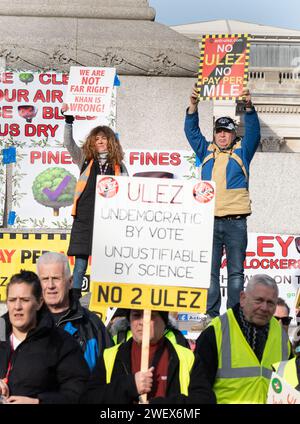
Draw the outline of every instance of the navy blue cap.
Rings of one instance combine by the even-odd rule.
[[[218,119],[217,119],[215,123],[215,130],[220,129],[225,129],[229,131],[234,131],[236,130],[236,126],[232,118],[228,117],[222,117]]]

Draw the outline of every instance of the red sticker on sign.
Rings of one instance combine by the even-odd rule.
[[[97,187],[98,195],[99,193],[102,197],[109,198],[110,198],[116,195],[119,189],[119,186],[117,181],[112,177],[103,177],[98,183]]]
[[[214,194],[214,189],[212,185],[210,183],[206,182],[200,182],[195,185],[193,189],[193,195],[196,201],[200,203],[207,203],[213,199],[215,192]]]

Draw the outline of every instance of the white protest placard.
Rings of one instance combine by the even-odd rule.
[[[210,280],[214,211],[215,187],[213,182],[193,180],[176,180],[159,178],[123,177],[100,176],[97,181],[95,206],[92,271],[91,278],[93,282],[101,282],[103,298],[113,306],[123,307],[143,305],[149,309],[165,308],[169,310],[189,310],[199,297],[199,288],[208,289]],[[104,283],[115,283],[110,292],[103,293]],[[177,287],[194,289],[194,291],[182,290],[178,292]],[[153,292],[152,287],[157,287],[160,289]]]
[[[154,178],[102,177],[97,180],[94,226],[94,239],[92,255],[95,259],[92,271],[92,278],[106,282],[138,283],[148,284],[182,286],[208,288],[210,281],[214,202],[215,185],[211,182],[192,180],[188,181]],[[98,239],[97,234],[102,235]]]
[[[109,115],[113,89],[116,72],[116,68],[83,67],[70,67],[69,81],[66,98],[66,102],[69,107],[68,114],[72,115],[89,116],[105,116]]]
[[[270,382],[267,401],[268,404],[300,404],[300,392],[292,387],[280,377],[277,373],[273,372]]]
[[[3,221],[4,207],[4,201],[6,194],[6,165],[2,165],[1,148],[16,147],[16,161],[13,166],[12,187],[12,199],[11,210],[16,213],[15,221],[11,225],[15,228],[51,228],[70,229],[72,224],[71,209],[73,194],[68,193],[68,201],[60,201],[59,208],[54,205],[54,209],[61,211],[53,220],[53,213],[46,205],[36,202],[37,198],[33,196],[33,182],[37,176],[51,167],[61,167],[66,171],[71,167],[73,176],[77,179],[79,175],[79,167],[73,164],[69,154],[65,150],[63,143],[63,135],[66,121],[60,111],[67,89],[69,75],[64,73],[51,71],[45,72],[23,71],[6,71],[0,74],[0,95],[1,99],[0,138],[0,225]],[[100,125],[106,125],[116,130],[116,87],[114,87],[109,113],[105,116],[75,116],[73,127],[73,137],[78,146],[82,146],[91,130]],[[49,195],[49,200],[59,194],[66,194],[63,185],[68,181],[64,172],[60,181],[56,180],[57,184]],[[49,178],[45,178],[45,184],[49,184]],[[52,189],[43,185],[42,189]],[[72,185],[68,184],[69,191]]]

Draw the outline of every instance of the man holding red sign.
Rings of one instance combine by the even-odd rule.
[[[221,304],[220,281],[220,268],[224,247],[226,251],[228,279],[227,309],[233,307],[239,300],[239,295],[244,285],[244,263],[247,244],[247,226],[246,219],[251,213],[250,199],[248,190],[249,184],[249,167],[260,140],[260,127],[258,117],[251,100],[249,90],[243,90],[242,95],[244,100],[245,118],[245,134],[243,138],[236,137],[236,124],[231,117],[221,117],[215,121],[214,138],[213,142],[208,142],[201,132],[199,125],[198,109],[199,93],[198,88],[194,88],[190,100],[185,121],[185,134],[192,148],[200,161],[202,168],[201,177],[205,180],[214,180],[216,184],[216,196],[214,230],[211,277],[210,287],[208,292],[207,313],[210,317],[218,317]]]
[[[207,35],[202,38],[200,57],[200,63],[198,79],[198,86],[199,90],[198,95],[200,100],[213,99],[218,99],[233,100],[240,95],[247,81],[249,64],[250,40],[248,34],[234,34],[230,35]]]

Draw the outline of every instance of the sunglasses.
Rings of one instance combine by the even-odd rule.
[[[215,130],[216,134],[220,133],[224,131],[225,132],[230,133],[233,131],[225,128],[218,128]]]
[[[275,316],[273,317],[279,321],[281,321],[283,325],[289,325],[292,319],[292,317],[281,317]]]

